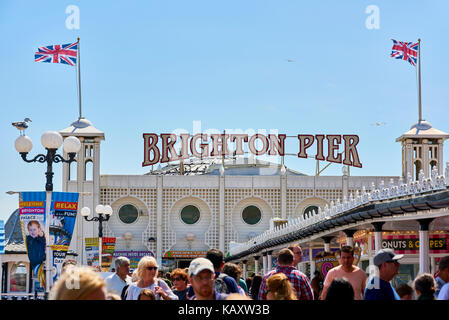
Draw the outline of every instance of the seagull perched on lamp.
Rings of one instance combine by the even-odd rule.
[[[18,122],[13,122],[12,125],[17,128],[20,132],[21,135],[24,135],[24,130],[28,128],[28,122],[32,122],[32,120],[28,118],[25,118],[24,121]]]

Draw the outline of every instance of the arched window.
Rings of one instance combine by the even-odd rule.
[[[419,173],[422,168],[421,163],[421,161],[420,160],[416,160],[414,164],[415,164],[415,180],[419,180]]]
[[[432,160],[429,165],[429,175],[430,177],[433,169],[433,167],[436,167],[438,171],[437,162],[438,161]]]
[[[261,219],[262,214],[261,213],[260,209],[258,207],[251,205],[249,206],[247,206],[242,212],[242,218],[245,223],[250,225],[254,225],[258,223]]]
[[[119,209],[118,216],[119,218],[123,223],[130,224],[136,221],[139,215],[138,209],[133,205],[132,204],[128,204],[123,206]]]
[[[72,161],[74,162],[69,163],[69,175],[68,173],[69,179],[70,181],[74,181],[77,180],[77,161]]]
[[[198,208],[196,206],[192,205],[186,205],[181,211],[181,219],[184,223],[189,224],[195,224],[200,218],[200,212]]]
[[[27,268],[24,262],[19,262],[14,264],[11,268],[10,273],[10,292],[25,292],[26,290],[27,276]]]
[[[93,162],[90,160],[89,160],[85,162],[85,181],[92,181],[93,179]]]
[[[310,205],[305,208],[303,215],[304,219],[306,219],[310,217],[312,217],[313,213],[314,210],[315,214],[318,214],[318,207],[314,205]]]

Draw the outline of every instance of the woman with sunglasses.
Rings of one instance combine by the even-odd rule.
[[[183,269],[177,268],[172,271],[170,275],[173,282],[173,293],[177,295],[180,301],[181,300],[188,300],[187,294],[188,290],[188,274]]]
[[[157,278],[158,269],[157,260],[153,257],[146,256],[142,257],[138,264],[137,270],[137,274],[140,279],[135,283],[133,283],[129,286],[126,297],[126,300],[138,300],[140,293],[143,289],[149,289],[153,291],[156,297],[156,300],[178,300],[178,298],[172,291],[169,287],[166,282],[161,279]]]

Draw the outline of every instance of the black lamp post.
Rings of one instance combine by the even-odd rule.
[[[54,175],[52,167],[53,163],[57,163],[61,162],[70,163],[74,161],[76,154],[81,149],[81,143],[78,138],[73,136],[67,137],[63,142],[63,138],[57,131],[47,131],[42,135],[41,140],[42,145],[46,148],[48,154],[39,154],[32,159],[27,159],[27,155],[31,150],[33,146],[31,138],[25,135],[18,137],[15,141],[15,148],[20,154],[23,160],[28,163],[38,162],[41,163],[47,163],[46,180],[45,188],[46,192],[46,221],[47,221],[45,230],[46,242],[45,283],[45,298],[46,300],[52,283],[50,253],[49,232],[49,218],[51,202],[51,196],[53,189],[53,184],[52,180]],[[63,144],[64,151],[68,153],[69,159],[65,159],[60,155],[56,153],[57,149]]]
[[[101,271],[102,255],[102,248],[103,226],[103,222],[105,222],[109,220],[113,212],[112,207],[108,205],[105,206],[101,205],[97,205],[95,211],[97,212],[98,216],[96,217],[88,218],[90,214],[90,209],[87,207],[83,207],[81,210],[81,214],[87,222],[88,221],[92,221],[97,222],[99,223],[98,227],[99,247],[99,263],[100,269]]]

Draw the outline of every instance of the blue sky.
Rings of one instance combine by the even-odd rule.
[[[78,118],[76,68],[64,65],[34,62],[34,53],[39,46],[74,42],[81,37],[81,54],[83,115],[105,133],[106,139],[102,144],[101,174],[143,174],[149,170],[143,167],[143,132],[165,133],[182,127],[192,133],[193,121],[201,121],[202,129],[276,130],[287,135],[308,134],[357,134],[360,138],[358,149],[363,169],[351,168],[351,175],[401,175],[401,145],[394,141],[418,120],[416,73],[411,64],[389,58],[392,45],[391,38],[403,41],[422,39],[422,72],[423,118],[442,131],[448,132],[449,96],[447,45],[449,3],[445,1],[276,1],[131,1],[123,2],[101,1],[15,1],[1,0],[0,5],[0,30],[3,45],[0,51],[1,139],[0,219],[6,219],[17,206],[17,197],[4,194],[9,190],[44,190],[45,165],[24,163],[13,147],[19,132],[10,123],[29,117],[33,121],[26,133],[33,139],[34,147],[29,156],[43,152],[39,137],[45,130],[62,130]],[[288,157],[286,166],[310,175],[314,174],[315,161]],[[66,27],[66,7],[74,4],[80,9],[80,29],[72,31]],[[379,29],[368,29],[365,23],[370,14],[364,11],[374,4],[379,10]],[[55,164],[55,190],[60,190],[62,172],[59,164]],[[341,165],[332,164],[324,174],[341,175]],[[287,140],[288,152],[297,152],[297,140]],[[386,122],[381,126],[374,126],[375,122]]]

